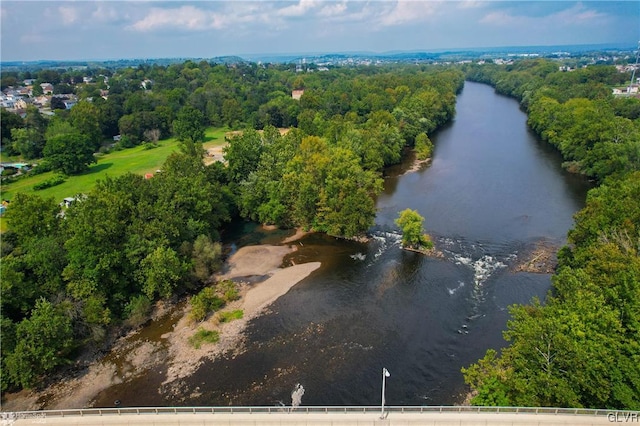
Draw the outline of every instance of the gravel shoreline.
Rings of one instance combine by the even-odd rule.
[[[216,276],[214,280],[231,279],[240,283],[240,299],[227,305],[224,310],[243,309],[244,318],[221,324],[213,314],[201,322],[196,323],[189,319],[190,303],[179,303],[170,314],[175,321],[171,330],[161,335],[159,341],[140,338],[144,329],[133,331],[117,340],[113,347],[107,354],[91,363],[83,374],[63,379],[42,390],[26,390],[16,393],[3,395],[1,411],[20,411],[46,409],[66,409],[91,407],[98,394],[113,385],[130,380],[163,365],[167,367],[166,378],[158,392],[172,392],[173,384],[177,385],[185,378],[194,373],[204,361],[215,359],[225,353],[238,353],[244,350],[244,331],[249,321],[261,315],[268,306],[321,266],[320,261],[282,267],[283,258],[296,250],[295,246],[281,245],[260,245],[241,248],[228,259],[222,273]],[[205,344],[196,350],[187,340],[200,328],[219,331],[220,339],[217,344]],[[295,239],[290,238],[282,243],[291,243]],[[258,278],[251,280],[243,280],[250,277]],[[296,233],[299,238],[304,233]]]

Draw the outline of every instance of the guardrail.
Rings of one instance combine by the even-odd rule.
[[[287,407],[269,406],[247,407],[230,407],[135,407],[50,410],[11,412],[0,413],[0,420],[9,420],[29,418],[37,418],[75,416],[132,415],[166,414],[267,414],[300,413],[304,414],[317,413],[338,413],[353,414],[380,413],[381,406],[330,406],[325,407],[317,406]],[[387,406],[384,411],[388,413],[473,413],[514,414],[574,415],[579,416],[610,416],[614,414],[619,417],[636,418],[640,417],[640,412],[627,410],[588,409],[582,408],[524,407],[496,407],[474,406]]]

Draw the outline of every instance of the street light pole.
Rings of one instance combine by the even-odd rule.
[[[385,390],[386,378],[391,376],[390,375],[389,371],[385,368],[383,368],[382,371],[382,388],[381,409],[381,419],[384,419],[384,415],[385,395]]]

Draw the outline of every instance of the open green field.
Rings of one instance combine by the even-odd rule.
[[[97,163],[90,166],[89,170],[82,174],[68,177],[64,183],[43,190],[35,191],[33,186],[55,176],[55,172],[49,172],[24,178],[3,186],[1,190],[1,198],[5,200],[11,200],[17,192],[36,193],[43,197],[52,197],[57,201],[61,201],[66,197],[71,197],[77,194],[86,193],[92,189],[97,181],[107,176],[116,177],[129,172],[139,174],[153,173],[161,168],[169,154],[178,149],[178,141],[172,138],[158,142],[158,147],[153,149],[145,149],[141,146],[113,152],[100,156]],[[225,144],[225,133],[229,130],[225,128],[208,128],[205,135],[204,149]]]

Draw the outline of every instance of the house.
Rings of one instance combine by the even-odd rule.
[[[70,109],[77,104],[77,101],[75,100],[69,99],[71,100],[67,100],[63,101],[64,104],[66,109],[68,110]]]
[[[50,97],[44,96],[46,95],[42,95],[37,97],[33,100],[33,104],[39,106],[45,106],[49,104],[50,102]]]
[[[302,89],[300,90],[293,90],[291,95],[294,100],[300,100],[302,95],[304,94],[304,90]]]
[[[15,102],[14,106],[16,110],[17,109],[26,109],[30,102],[29,100],[22,98],[18,98]]]
[[[0,94],[0,106],[5,108],[8,109],[14,109],[16,100],[14,96],[6,94],[2,94],[1,96]]]
[[[42,89],[44,94],[52,94],[53,92],[53,85],[50,83],[42,83],[40,85]]]
[[[83,78],[83,83],[87,84],[92,82],[93,78],[91,77],[86,76],[84,77]]]
[[[36,79],[24,79],[23,82],[24,85],[27,86],[31,86],[35,83]]]

